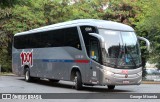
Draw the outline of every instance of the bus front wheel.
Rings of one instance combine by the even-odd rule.
[[[74,79],[75,83],[75,89],[80,90],[82,89],[82,80],[81,75],[79,71],[78,72],[77,70],[76,75]]]
[[[115,87],[115,85],[108,85],[108,89],[111,90],[113,90]]]

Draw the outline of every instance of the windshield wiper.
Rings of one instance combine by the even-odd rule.
[[[103,62],[104,65],[111,67],[117,68],[117,65],[106,62]]]
[[[106,58],[103,58],[103,64],[107,66],[116,68],[118,66],[115,64],[109,63],[105,60],[104,59]],[[107,54],[105,49],[102,49],[102,52],[103,56],[107,57]]]
[[[129,52],[127,47],[125,43],[125,45],[126,53],[130,55],[131,59],[131,61],[134,65],[136,68],[137,66],[133,57],[131,53]]]

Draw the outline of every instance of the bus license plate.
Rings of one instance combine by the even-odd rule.
[[[123,81],[123,84],[129,84],[129,81]]]

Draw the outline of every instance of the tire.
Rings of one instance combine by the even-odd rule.
[[[59,80],[53,79],[49,79],[50,82],[59,82]]]
[[[79,71],[78,72],[77,70],[76,75],[74,79],[75,83],[75,89],[80,90],[82,89],[82,80],[81,75]]]
[[[115,86],[116,85],[108,85],[108,89],[110,90],[114,90]]]
[[[30,82],[34,79],[30,76],[30,71],[28,67],[25,71],[25,81]]]

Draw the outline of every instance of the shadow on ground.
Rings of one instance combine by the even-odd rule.
[[[55,82],[51,82],[47,80],[37,80],[33,82],[30,83],[32,83],[42,85],[54,87],[61,88],[71,89],[76,90],[74,87],[74,86],[73,82],[69,82],[69,84],[64,82],[65,81]],[[81,91],[96,92],[111,92],[115,93],[120,92],[134,92],[130,90],[124,90],[116,89],[116,86],[114,90],[109,90],[106,85],[106,89],[105,87],[101,87],[100,85],[100,87],[88,86],[84,86],[82,90],[78,90]],[[20,79],[18,80],[25,81],[24,79]]]

